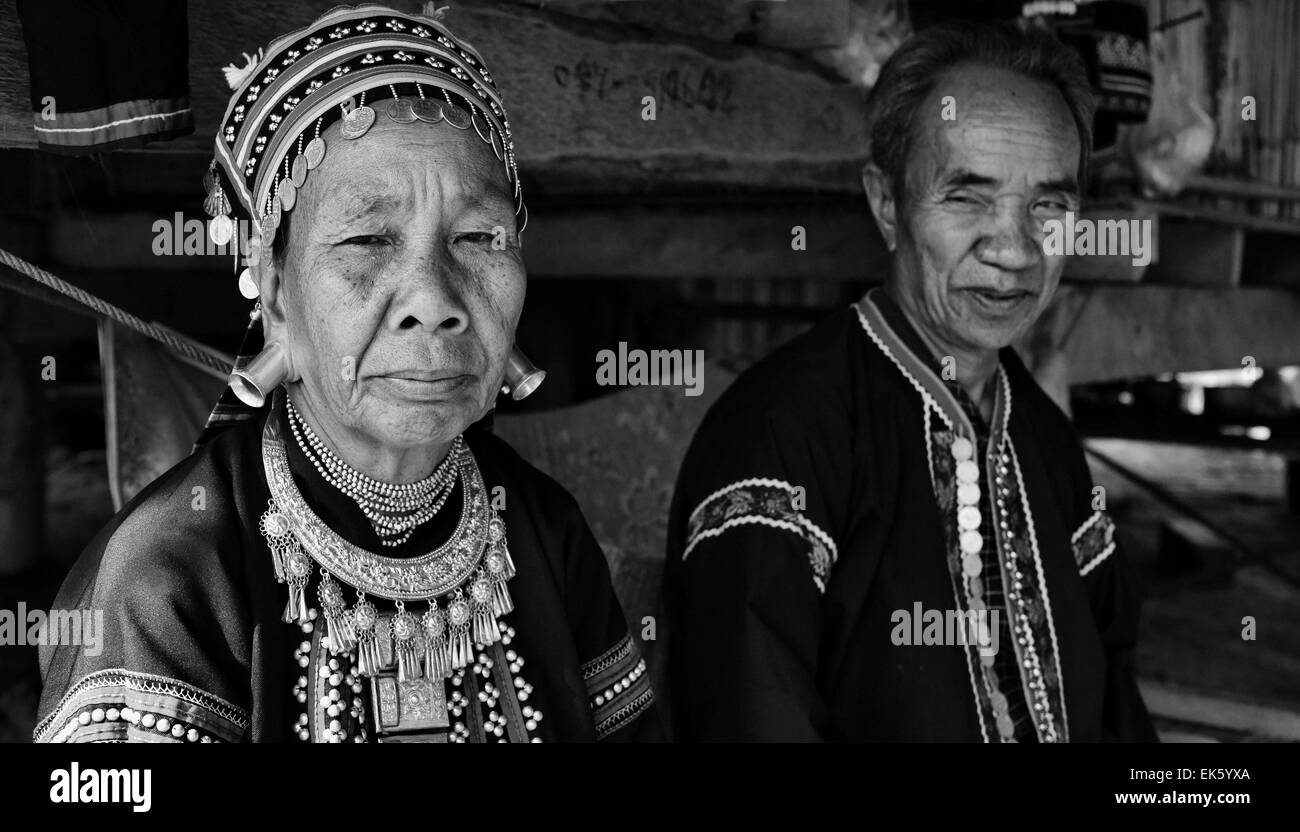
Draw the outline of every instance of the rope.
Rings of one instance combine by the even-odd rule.
[[[192,343],[156,325],[143,320],[50,273],[18,257],[5,249],[0,248],[0,262],[23,275],[93,311],[99,317],[109,319],[123,326],[160,343],[179,355],[225,376],[232,372],[229,364]]]

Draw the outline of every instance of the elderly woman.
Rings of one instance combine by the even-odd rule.
[[[41,656],[45,687],[36,739],[44,741],[567,741],[644,737],[657,731],[648,676],[613,592],[607,566],[573,498],[475,423],[490,411],[499,391],[522,383],[512,341],[526,291],[520,240],[523,210],[509,126],[500,96],[480,57],[435,18],[368,5],[335,8],[307,28],[277,40],[243,70],[226,70],[235,92],[218,130],[207,200],[214,240],[229,239],[239,209],[252,220],[251,267],[240,276],[240,290],[257,300],[244,358],[196,453],[146,488],[91,544],[64,585],[56,607],[105,609],[105,650],[94,658],[71,648],[47,648]]]

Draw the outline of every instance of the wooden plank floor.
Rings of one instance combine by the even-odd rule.
[[[1241,567],[1228,576],[1175,570],[1159,559],[1160,526],[1168,518],[1182,516],[1093,460],[1094,479],[1106,489],[1108,505],[1135,566],[1145,598],[1138,658],[1148,702],[1171,739],[1262,740],[1300,740],[1300,520],[1285,507],[1284,458],[1272,453],[1119,440],[1092,440],[1094,447],[1162,487],[1270,563]],[[1249,616],[1255,621],[1255,639],[1243,639],[1243,619]]]

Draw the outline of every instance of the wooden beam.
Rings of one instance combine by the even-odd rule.
[[[1260,367],[1300,363],[1300,338],[1296,322],[1300,320],[1300,293],[1272,288],[1201,289],[1160,286],[1097,286],[1063,286],[1039,325],[1047,334],[1037,330],[1025,338],[1025,346],[1044,336],[1065,355],[1071,384],[1174,372],[1242,367],[1242,359],[1250,355]]]
[[[708,203],[679,201],[543,206],[533,211],[523,240],[528,273],[534,277],[824,279],[881,278],[888,266],[887,254],[865,205],[862,201],[766,198],[744,202]],[[234,278],[233,255],[184,255],[194,241],[210,248],[198,213],[160,215],[137,213],[57,216],[48,226],[49,254],[57,268],[151,272],[184,270]],[[178,239],[173,230],[188,225]]]
[[[453,7],[447,25],[481,50],[500,84],[509,109],[522,169],[648,183],[670,178],[674,183],[855,191],[866,146],[865,116],[859,91],[831,80],[805,63],[772,50],[658,36],[640,27],[596,22],[500,2],[481,2],[471,7]],[[308,24],[322,7],[302,0],[247,1],[190,5],[190,80],[197,134],[165,144],[169,149],[208,149],[229,95],[220,68],[274,36]],[[4,4],[0,12],[0,146],[34,147],[24,46],[12,5]],[[655,120],[642,119],[643,101],[648,95],[655,100]]]

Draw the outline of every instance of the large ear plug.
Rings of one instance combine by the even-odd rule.
[[[273,390],[284,382],[297,380],[290,354],[280,341],[276,340],[269,343],[247,366],[232,373],[229,384],[233,391],[240,400],[251,407],[260,408]]]
[[[513,346],[507,363],[501,392],[516,401],[524,399],[536,390],[544,380],[547,372],[536,367],[522,352],[517,346]]]

